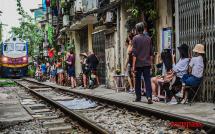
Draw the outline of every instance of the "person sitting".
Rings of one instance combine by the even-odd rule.
[[[166,81],[172,77],[172,62],[170,49],[164,49],[161,54],[161,60],[163,63],[164,64],[166,73],[164,74],[163,72],[163,76],[159,76],[161,75],[151,78],[151,82],[153,95],[153,101],[159,101],[158,94],[158,89],[159,83],[157,82],[161,81],[159,82],[164,82],[164,78],[165,80]]]
[[[169,51],[167,54],[163,53],[162,54],[161,56],[167,71],[165,76],[163,77],[156,77],[152,78],[152,82],[155,99],[155,101],[159,101],[159,99],[157,97],[157,91],[158,85],[159,87],[158,81],[164,82],[169,84],[168,87],[169,88],[167,96],[168,96],[170,102],[171,98],[179,91],[174,87],[181,87],[181,79],[184,74],[187,74],[188,67],[189,61],[189,48],[186,44],[182,44],[182,45],[178,47],[180,57],[178,62],[176,64],[175,59],[175,55],[170,56],[170,55]],[[171,59],[172,56],[172,62],[167,59]],[[175,78],[175,79],[172,78],[176,77]]]
[[[188,96],[188,91],[185,91],[185,86],[198,87],[200,84],[202,80],[205,64],[204,53],[205,53],[204,49],[204,45],[200,44],[196,44],[193,50],[194,54],[194,58],[193,56],[189,64],[189,74],[187,74],[183,75],[182,80],[182,86],[181,93],[178,95],[183,97],[183,101],[182,99],[181,103],[184,104],[187,102]]]
[[[170,90],[172,90],[168,93],[170,93],[170,96],[175,96],[177,92],[178,93],[181,88],[182,85],[181,80],[183,76],[184,75],[188,73],[188,68],[190,59],[189,58],[189,46],[185,44],[182,44],[182,45],[178,47],[179,55],[180,56],[178,61],[176,64],[175,58],[175,54],[172,55],[173,71],[175,78],[170,85]]]

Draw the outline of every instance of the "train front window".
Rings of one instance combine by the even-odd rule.
[[[17,43],[15,47],[16,51],[26,51],[26,45],[21,43]]]
[[[14,51],[14,44],[12,43],[5,43],[4,46],[4,51],[8,51],[6,52],[10,51]]]

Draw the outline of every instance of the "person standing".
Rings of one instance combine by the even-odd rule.
[[[62,65],[63,59],[59,58],[57,62],[57,66],[56,64],[57,70],[57,80],[59,85],[63,85],[63,75],[64,71],[62,66],[64,65]]]
[[[134,80],[135,82],[134,77],[134,75],[132,71],[132,65],[133,59],[132,48],[133,50],[132,40],[134,36],[133,34],[130,34],[127,38],[126,40],[127,52],[128,55],[126,61],[125,67],[125,71],[129,72],[128,73],[128,75],[129,89],[130,87],[129,91],[130,93],[134,92],[134,86],[135,88],[134,82],[135,84]]]
[[[76,87],[75,72],[75,57],[73,52],[71,51],[69,52],[68,52],[66,61],[67,65],[67,74],[69,78],[70,81],[71,79],[71,87],[74,88]]]
[[[89,71],[86,64],[87,57],[88,57],[86,53],[81,53],[80,56],[82,56],[82,59],[80,63],[81,63],[82,71],[83,75],[82,76],[83,83],[82,83],[85,89],[87,88],[87,78]]]
[[[148,102],[148,104],[152,104],[152,94],[151,79],[151,75],[150,73],[153,56],[152,47],[152,43],[151,38],[147,35],[143,34],[144,29],[144,25],[143,23],[139,23],[134,27],[136,27],[137,35],[133,38],[132,42],[133,46],[133,62],[132,71],[135,72],[135,89],[136,97],[135,101],[137,102],[141,101],[141,76],[145,77],[144,78],[145,85],[146,89],[146,95]]]
[[[96,77],[97,85],[100,85],[99,78],[97,72],[97,67],[99,63],[99,59],[97,57],[93,52],[89,52],[86,62],[89,68]]]

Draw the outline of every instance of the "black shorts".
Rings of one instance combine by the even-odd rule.
[[[75,77],[75,68],[73,67],[68,67],[67,72],[68,76],[71,77]]]

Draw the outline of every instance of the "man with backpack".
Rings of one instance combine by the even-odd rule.
[[[95,75],[96,79],[97,85],[101,85],[100,84],[97,72],[97,67],[99,63],[99,59],[97,57],[93,52],[89,52],[86,62],[91,72]]]

